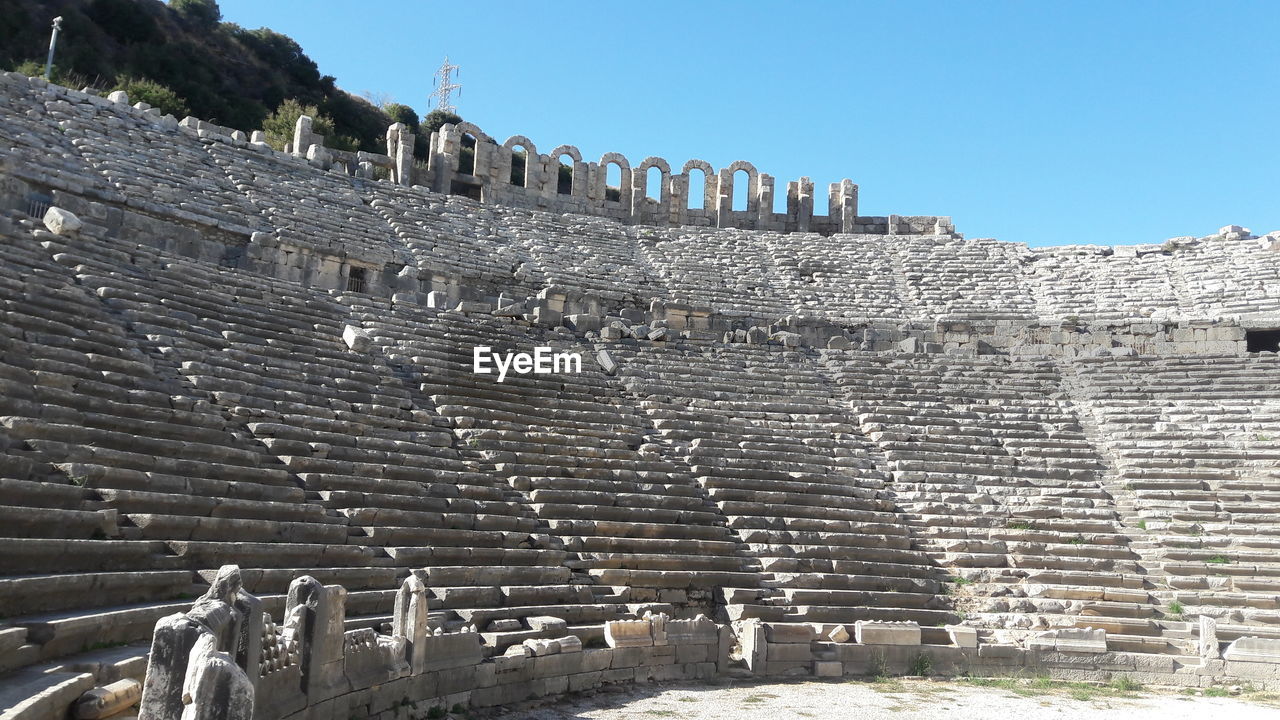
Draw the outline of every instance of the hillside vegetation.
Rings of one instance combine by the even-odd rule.
[[[73,87],[91,86],[101,90],[126,89],[133,101],[141,100],[181,118],[185,114],[236,128],[248,130],[293,123],[298,108],[313,109],[330,132],[325,144],[341,149],[383,152],[386,127],[397,120],[419,127],[418,115],[405,105],[386,106],[391,113],[337,87],[333,76],[324,75],[296,41],[267,27],[250,30],[222,20],[216,0],[171,0],[168,4],[155,0],[0,0],[0,68],[41,75],[49,43],[51,18],[64,17],[55,65],[54,81]],[[435,127],[447,120],[428,115],[421,124]],[[418,141],[419,155],[426,152],[426,141]]]

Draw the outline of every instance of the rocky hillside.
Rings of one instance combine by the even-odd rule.
[[[324,75],[293,39],[267,28],[251,30],[222,21],[216,0],[172,0],[168,4],[155,0],[0,0],[0,68],[42,73],[49,40],[51,18],[64,17],[54,80],[75,87],[90,85],[107,90],[131,80],[150,80],[174,92],[178,106],[201,118],[243,129],[261,128],[266,117],[286,99],[295,99],[304,106],[313,106],[332,120],[337,142],[353,149],[380,150],[380,141],[391,119],[379,108],[336,87],[333,76]]]

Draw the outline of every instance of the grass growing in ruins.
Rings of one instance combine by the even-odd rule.
[[[888,669],[885,657],[882,653],[873,653],[868,661],[867,674],[877,681],[881,681],[888,677]]]
[[[951,581],[957,585],[961,586],[973,584],[973,580],[960,576],[954,576]]]
[[[1183,618],[1184,610],[1184,606],[1179,601],[1175,600],[1168,605],[1168,612],[1171,618],[1171,619],[1180,620]]]
[[[1025,521],[1011,521],[1006,524],[1006,529],[1025,530],[1033,530],[1034,528],[1033,524]]]
[[[1101,698],[1130,697],[1142,691],[1142,686],[1129,678],[1122,676],[1117,677],[1107,684],[1062,681],[1054,680],[1046,675],[1039,675],[1029,679],[1014,677],[976,677],[962,678],[961,681],[973,686],[1006,690],[1018,696],[1027,697],[1064,694],[1075,700],[1087,701]]]
[[[909,675],[927,676],[932,672],[932,659],[928,654],[920,653],[913,657],[909,666]]]
[[[1213,564],[1228,564],[1232,561],[1226,556],[1220,554],[1212,556],[1206,560],[1206,563]]]

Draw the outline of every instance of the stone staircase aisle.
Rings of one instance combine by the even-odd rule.
[[[912,620],[931,626],[955,621],[948,602],[940,595],[939,570],[913,547],[906,529],[884,493],[884,483],[847,411],[833,400],[824,379],[809,356],[775,346],[723,346],[627,341],[602,345],[618,363],[618,380],[662,435],[661,452],[686,465],[756,561],[763,576],[763,587],[727,587],[722,590],[730,619],[753,617],[774,621],[849,624],[861,619]]]
[[[1165,643],[1150,639],[1160,635],[1137,556],[1119,524],[1117,510],[1102,484],[1102,464],[1069,408],[1057,401],[1061,380],[1050,363],[1012,362],[1004,358],[917,355],[889,356],[849,351],[824,351],[824,363],[856,415],[861,430],[885,452],[893,490],[919,547],[958,579],[954,589],[971,622],[985,628],[1014,631],[1070,626],[1105,627],[1123,649],[1165,653]]]
[[[1280,638],[1280,565],[1275,554],[1280,542],[1280,446],[1270,438],[1280,437],[1280,393],[1275,389],[1280,367],[1274,355],[1243,357],[1149,358],[1078,358],[1071,362],[1071,390],[1077,404],[1090,410],[1097,423],[1101,445],[1115,458],[1113,488],[1130,502],[1126,521],[1161,606],[1167,635],[1184,636],[1192,632],[1189,622],[1202,615],[1215,618],[1223,641],[1250,634]]]

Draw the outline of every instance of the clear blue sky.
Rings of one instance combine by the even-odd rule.
[[[220,0],[224,20],[288,33],[344,90],[384,94],[426,113],[433,72],[446,54],[462,68],[458,113],[500,141],[513,134],[527,135],[544,153],[560,143],[576,144],[591,161],[612,150],[636,162],[651,154],[678,166],[695,156],[720,167],[742,158],[776,178],[780,194],[788,181],[808,174],[820,187],[848,176],[860,185],[860,214],[937,214],[953,216],[961,233],[1037,245],[1159,242],[1178,235],[1205,235],[1230,222],[1262,234],[1280,227],[1280,1],[938,2],[581,2]]]

